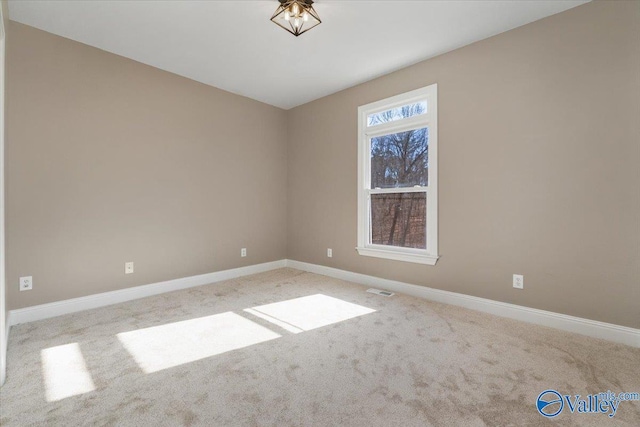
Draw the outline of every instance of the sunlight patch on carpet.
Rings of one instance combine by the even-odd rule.
[[[281,337],[282,336],[243,317],[232,312],[227,312],[219,314],[116,334],[119,340],[145,373],[151,373],[209,357]]]
[[[85,361],[78,343],[71,343],[41,350],[42,373],[45,387],[45,397],[48,402],[55,402],[70,397],[94,391],[95,387],[91,376],[86,366]]]
[[[376,310],[321,294],[318,294],[255,307],[244,310],[271,322],[293,333],[297,333],[318,328],[375,312]]]

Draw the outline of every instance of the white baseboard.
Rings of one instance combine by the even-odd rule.
[[[286,266],[292,268],[378,288],[405,294],[438,302],[467,308],[500,316],[549,327],[624,344],[634,347],[640,347],[640,329],[632,328],[556,313],[487,299],[390,280],[323,266],[291,260],[286,260]]]
[[[10,313],[7,313],[5,324],[5,331],[0,333],[5,333],[5,341],[4,353],[0,357],[0,386],[3,386],[6,380],[6,366],[7,354],[6,354],[8,346],[9,340],[10,329],[11,327],[9,319],[10,319]]]
[[[62,315],[110,305],[146,297],[168,292],[199,286],[272,270],[285,267],[286,261],[280,260],[272,262],[243,267],[172,280],[97,294],[19,309],[9,311],[8,328],[12,325],[40,320]]]
[[[272,262],[172,280],[115,291],[108,292],[9,311],[6,334],[8,339],[9,328],[13,325],[35,321],[85,310],[119,303],[164,293],[222,281],[281,268],[288,267],[409,295],[434,301],[463,307],[500,316],[620,343],[640,348],[640,329],[636,329],[552,312],[441,290],[376,277],[318,265],[291,260],[280,260]]]

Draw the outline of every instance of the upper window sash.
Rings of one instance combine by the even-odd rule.
[[[366,151],[363,155],[368,156],[360,166],[363,168],[364,178],[362,182],[365,190],[371,190],[375,188],[371,184],[371,140],[374,138],[390,134],[409,131],[419,129],[425,127],[430,127],[429,121],[423,119],[419,121],[410,119],[401,120],[399,124],[395,124],[398,122],[392,122],[385,124],[385,127],[381,129],[376,128],[374,132],[365,132],[366,138]],[[424,191],[429,185],[424,186],[396,187],[386,187],[387,189],[392,190],[414,188],[418,188],[418,191]],[[386,126],[388,124],[391,126]]]

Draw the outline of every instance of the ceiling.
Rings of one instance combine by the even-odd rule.
[[[117,54],[216,87],[286,109],[291,108],[443,53],[587,2],[583,0],[429,1],[344,1],[318,0],[314,6],[324,23],[297,38],[270,22],[269,18],[278,6],[277,0],[191,1],[155,1],[151,0],[107,1],[48,1],[14,0],[9,2],[9,16],[13,20]]]

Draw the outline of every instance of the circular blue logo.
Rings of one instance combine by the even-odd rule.
[[[563,410],[564,404],[562,397],[557,391],[553,390],[546,390],[539,395],[537,399],[537,409],[540,414],[546,417],[551,418],[557,416]]]

